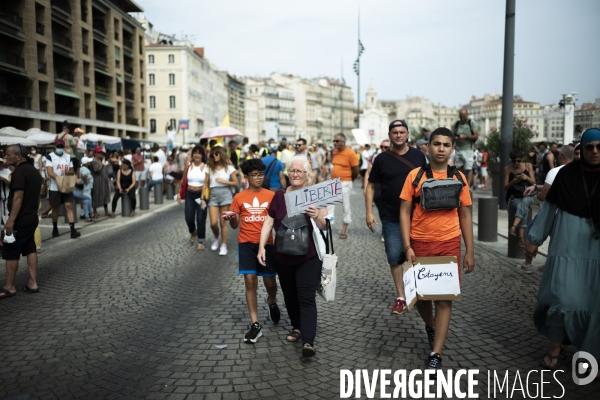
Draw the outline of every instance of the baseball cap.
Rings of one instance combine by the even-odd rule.
[[[103,152],[101,148],[97,146],[97,148],[96,146],[93,150],[94,153],[101,153]]]
[[[418,141],[417,139],[416,146],[418,147],[424,144],[428,144],[428,141],[424,139],[419,139]]]
[[[409,128],[407,124],[404,120],[393,120],[389,125],[389,130],[390,132],[393,127],[402,126],[404,126],[408,131],[409,129]]]
[[[56,139],[54,143],[56,147],[58,145],[63,145],[64,147],[65,143],[65,140],[61,139]]]
[[[84,165],[88,163],[93,161],[93,158],[87,157],[82,157],[81,162],[82,165]]]

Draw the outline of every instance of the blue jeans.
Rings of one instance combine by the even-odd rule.
[[[188,190],[185,197],[185,218],[190,234],[197,232],[197,238],[198,242],[204,242],[206,234],[206,221],[208,208],[205,204],[204,210],[196,201],[196,199],[201,198],[201,191],[196,192]]]
[[[78,190],[74,190],[73,192],[73,196],[77,201],[81,201],[83,203],[83,207],[82,210],[86,219],[90,217],[90,213],[92,213],[92,208],[91,203],[92,199],[90,195],[83,193],[84,192]]]
[[[173,150],[174,146],[172,141],[167,141],[167,148],[170,153]]]
[[[150,181],[147,186],[147,187],[149,191],[151,190],[153,186],[161,184],[161,191],[162,189],[163,179],[159,179],[161,180],[150,180]]]
[[[385,240],[384,245],[387,258],[388,262],[391,266],[395,266],[399,265],[399,261],[403,248],[402,239],[400,229],[399,221],[382,221],[382,232],[384,240]]]

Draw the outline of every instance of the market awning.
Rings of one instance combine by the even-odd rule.
[[[118,74],[116,76],[117,82],[122,83],[123,83],[122,77]]]
[[[112,78],[113,76],[109,73],[98,68],[95,68],[95,71],[99,73],[109,77]]]
[[[96,102],[97,104],[105,107],[114,108],[114,105],[108,100],[97,97],[96,98]]]
[[[59,95],[73,98],[77,99],[81,98],[75,92],[67,89],[60,88],[55,86],[54,89],[55,94],[57,94]]]

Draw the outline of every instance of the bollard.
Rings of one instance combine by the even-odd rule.
[[[139,189],[139,201],[140,205],[139,209],[142,210],[147,210],[150,208],[149,205],[149,191],[147,187],[145,187]]]
[[[508,252],[507,256],[511,258],[520,259],[525,259],[525,249],[518,246],[518,228],[517,231],[517,236],[508,235]],[[508,207],[508,229],[512,226],[516,210],[512,207]],[[527,219],[527,224],[531,223],[532,217],[532,210],[530,209]]]
[[[497,234],[498,228],[498,197],[485,196],[487,197],[479,197],[478,202],[478,241],[487,242],[497,242],[498,238]]]
[[[67,214],[66,209],[64,204],[61,204],[59,208],[59,216],[64,216],[64,223],[68,224],[69,223]],[[73,213],[73,222],[76,223],[78,222],[77,203],[73,202],[75,203],[72,203]]]
[[[153,187],[154,191],[154,204],[163,204],[163,199],[162,194],[163,196],[162,189],[162,184],[158,184]]]
[[[166,194],[167,200],[173,200],[174,198],[174,183],[172,182],[167,182],[166,187]]]
[[[121,203],[122,217],[129,217],[131,213],[131,201],[128,194],[125,194],[120,197]]]

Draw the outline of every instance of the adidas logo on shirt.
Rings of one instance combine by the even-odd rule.
[[[268,202],[260,203],[257,197],[255,197],[252,204],[244,203],[244,207],[253,215],[249,217],[245,217],[244,220],[246,222],[265,222],[265,216],[260,216],[268,206]]]

